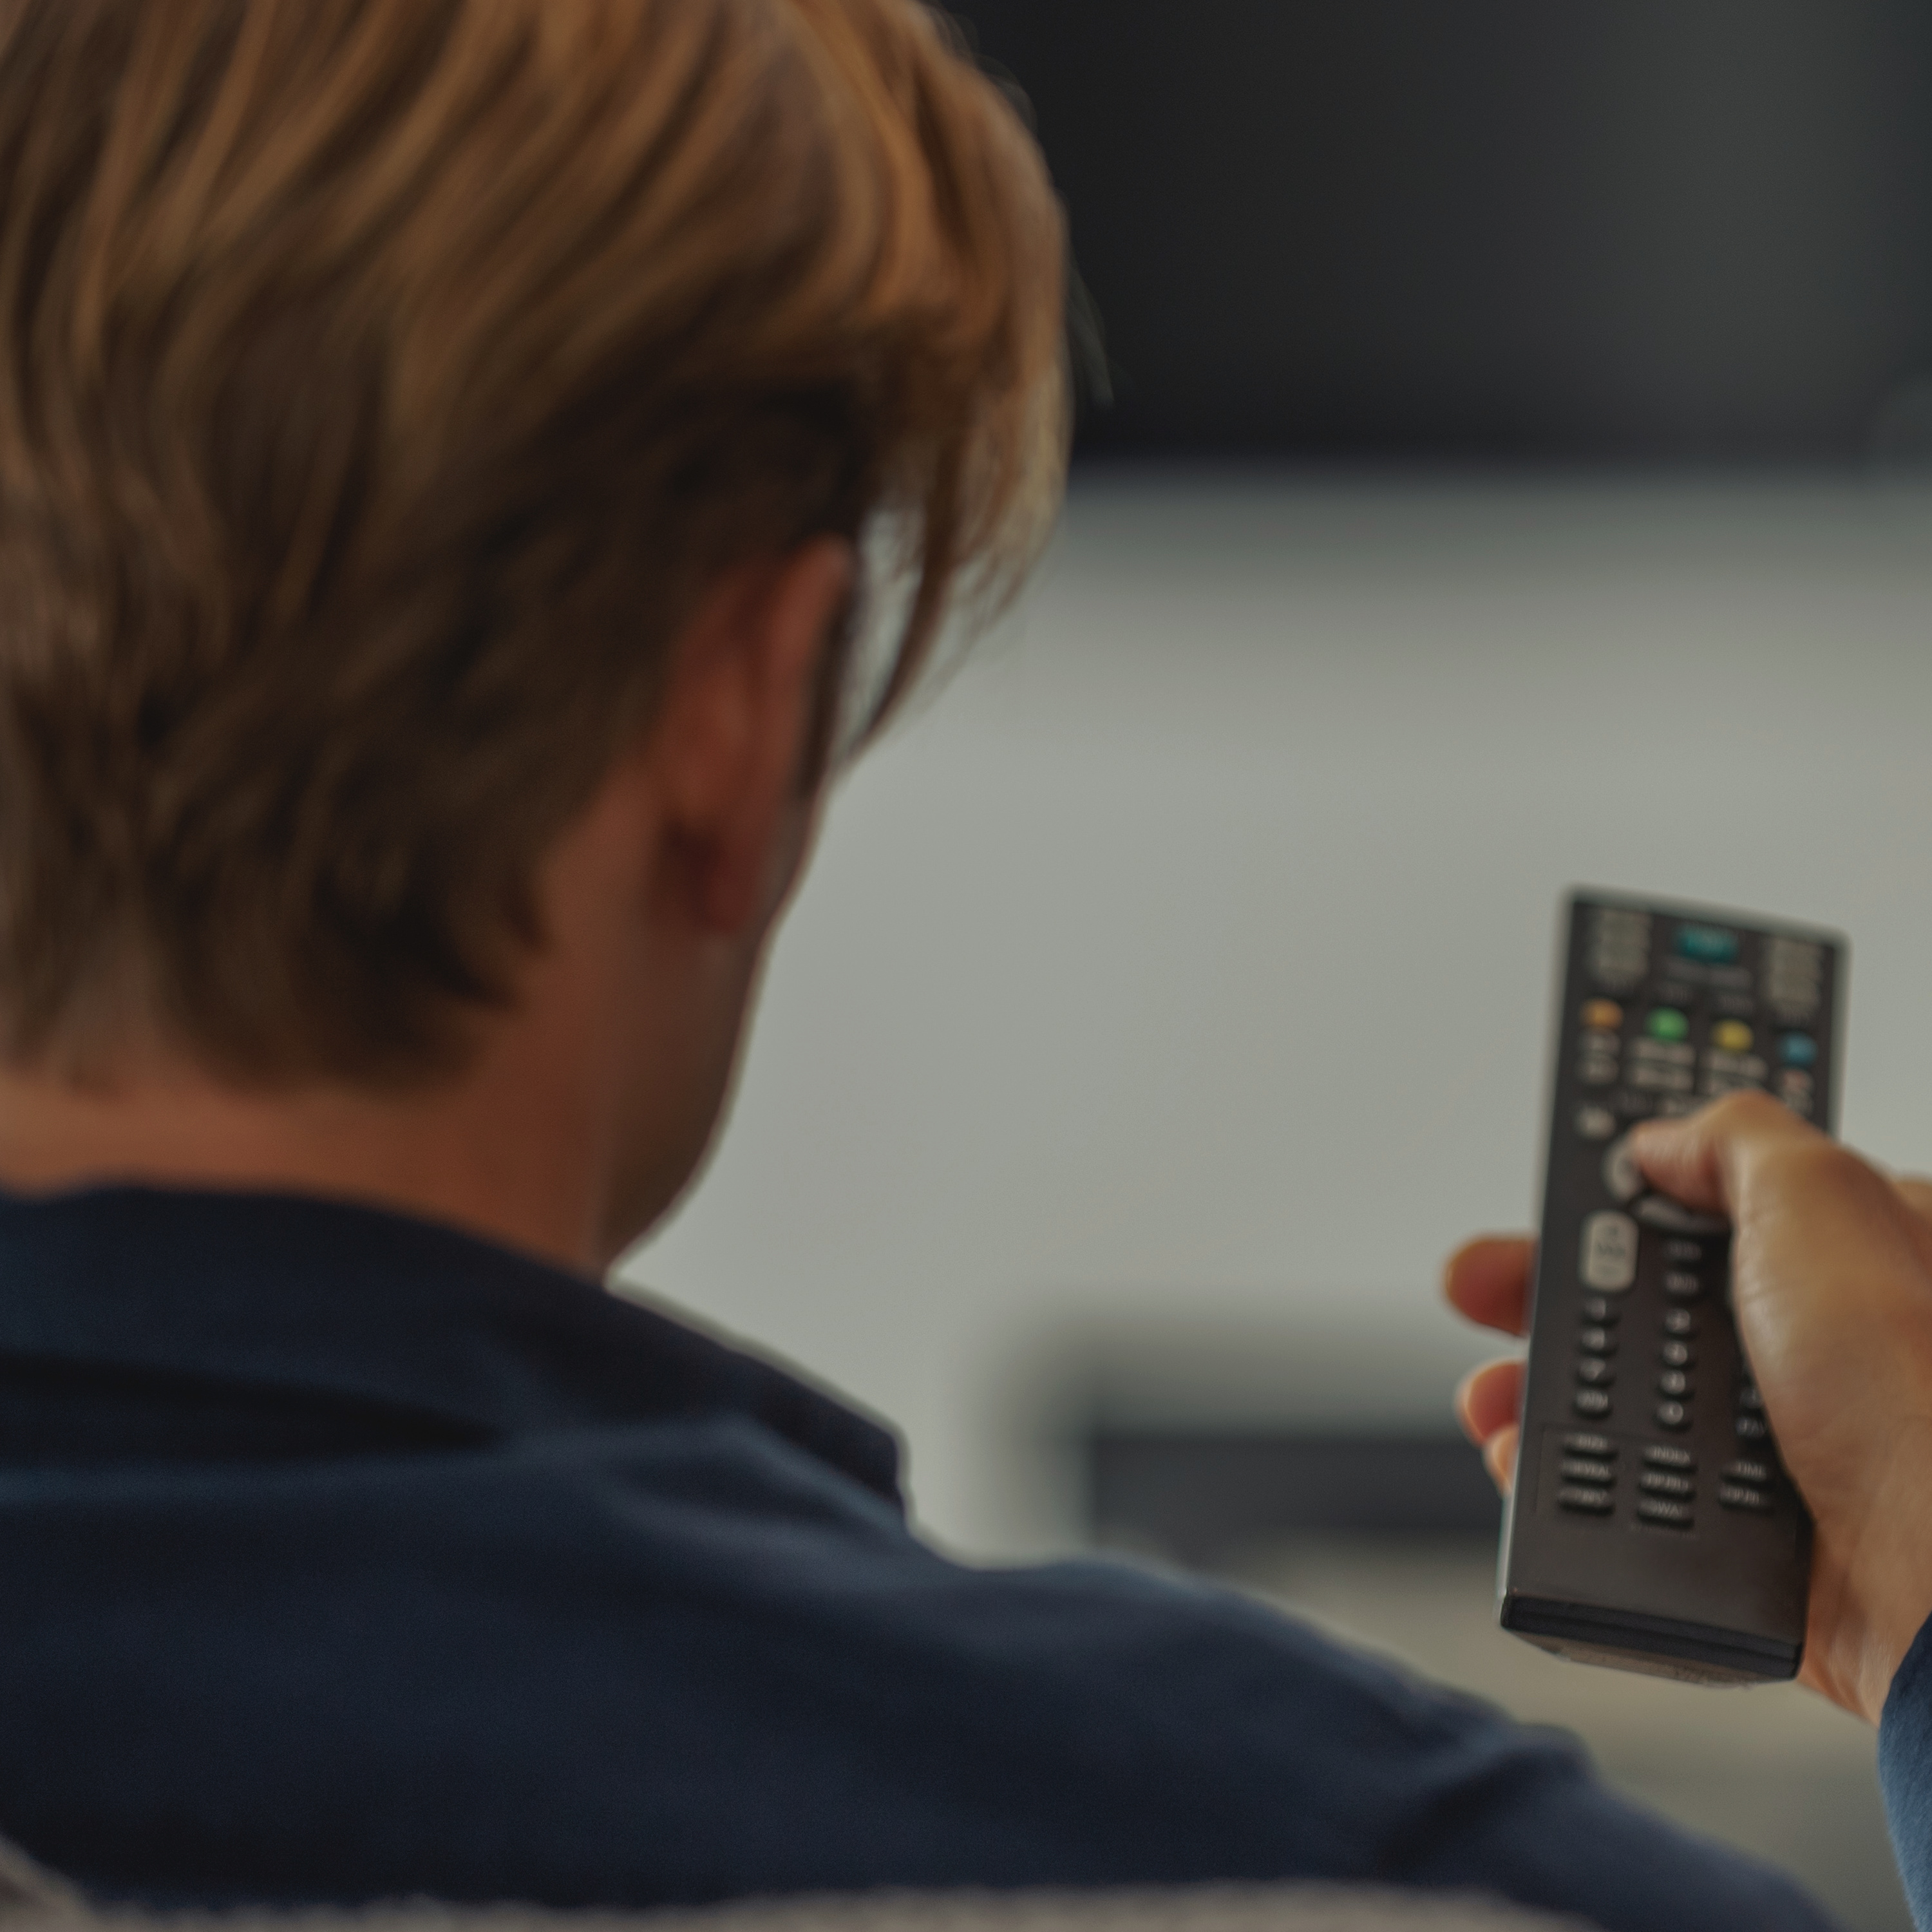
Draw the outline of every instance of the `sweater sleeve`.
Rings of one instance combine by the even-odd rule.
[[[1894,1677],[1882,1716],[1879,1737],[1879,1772],[1890,1831],[1915,1924],[1932,1928],[1932,1618],[1922,1627]]]

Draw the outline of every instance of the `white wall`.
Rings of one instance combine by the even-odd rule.
[[[1555,899],[1574,881],[1710,900],[1843,926],[1853,939],[1846,1134],[1897,1162],[1932,1165],[1932,503],[1862,487],[1341,488],[1210,479],[1088,482],[1023,613],[845,784],[776,958],[734,1121],[709,1177],[626,1274],[806,1365],[902,1424],[921,1516],[964,1548],[1001,1553],[1054,1533],[1022,1436],[1040,1366],[1085,1324],[1142,1337],[1142,1373],[1237,1381],[1237,1407],[1366,1402],[1410,1414],[1477,1351],[1432,1305],[1438,1257],[1462,1232],[1526,1221],[1534,1188]]]

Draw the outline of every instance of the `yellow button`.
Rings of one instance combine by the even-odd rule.
[[[1718,1022],[1712,1030],[1711,1044],[1719,1051],[1733,1053],[1748,1052],[1753,1045],[1754,1034],[1750,1027],[1740,1021],[1730,1020]]]
[[[1598,999],[1586,1003],[1582,1010],[1582,1018],[1585,1027],[1596,1030],[1615,1030],[1621,1027],[1624,1016],[1622,1007],[1615,1001]]]

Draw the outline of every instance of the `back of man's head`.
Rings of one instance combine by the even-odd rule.
[[[1057,484],[1063,446],[1060,221],[1035,150],[1009,107],[914,0],[0,0],[0,1058],[85,1072],[143,1030],[238,1082],[412,1082],[460,1058],[465,1012],[501,996],[533,931],[536,862],[650,721],[670,640],[722,570],[884,515],[902,518],[920,579],[888,698],[910,680],[962,572],[1000,578],[1025,557]]]

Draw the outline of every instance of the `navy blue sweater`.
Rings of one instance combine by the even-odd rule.
[[[890,1436],[776,1370],[535,1262],[439,1227],[319,1200],[122,1190],[0,1205],[0,1832],[99,1894],[166,1906],[359,1901],[404,1894],[633,1907],[818,1889],[1350,1878],[1490,1891],[1634,1932],[1774,1932],[1826,1922],[1790,1882],[1636,1810],[1605,1791],[1573,1744],[1396,1673],[1241,1597],[1097,1562],[982,1570],[943,1558],[908,1529]],[[1894,1787],[1932,1759],[1924,1720],[1888,1736]]]

